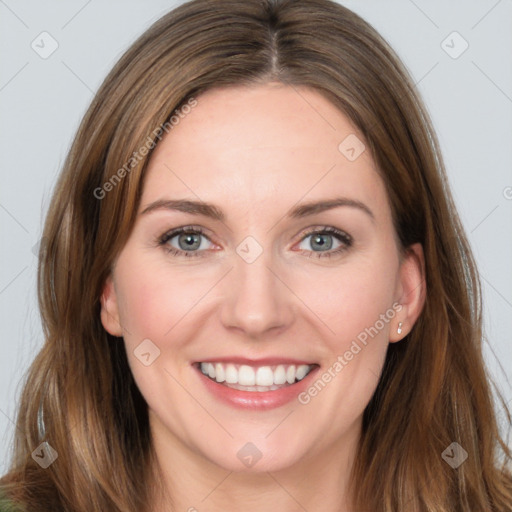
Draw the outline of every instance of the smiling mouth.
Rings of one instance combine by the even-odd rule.
[[[244,391],[254,391],[261,392],[277,390],[294,385],[304,379],[318,364],[303,364],[299,365],[289,364],[281,364],[269,366],[252,366],[240,364],[217,362],[201,362],[196,365],[204,375],[217,383],[233,389]]]

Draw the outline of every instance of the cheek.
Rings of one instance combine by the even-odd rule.
[[[204,308],[208,301],[207,295],[212,286],[218,279],[218,270],[210,269],[206,272],[200,271],[199,267],[181,268],[172,265],[164,258],[144,257],[144,255],[131,253],[118,261],[118,280],[121,300],[119,310],[121,322],[126,332],[124,339],[129,357],[133,357],[134,350],[146,339],[151,340],[161,351],[161,356],[150,366],[157,368],[167,363],[171,352],[175,363],[181,359],[186,360],[187,356],[185,349],[193,338],[197,327],[197,317],[204,314]]]
[[[170,294],[164,295],[158,287],[153,287],[151,281],[146,279],[142,280],[135,277],[124,284],[126,287],[123,294],[125,298],[120,307],[120,317],[129,334],[129,338],[134,342],[140,338],[146,338],[155,339],[162,336],[160,335],[171,327],[170,323],[172,319],[165,313],[170,311],[168,302]]]
[[[383,314],[389,313],[392,306],[396,279],[397,267],[392,260],[386,261],[368,258],[359,260],[328,273],[318,274],[317,279],[310,279],[307,287],[303,287],[299,292],[305,299],[304,301],[324,324],[330,334],[329,339],[335,339],[334,343],[342,343],[357,336],[359,332],[374,325]]]
[[[398,259],[392,251],[381,253],[354,260],[321,280],[315,282],[322,286],[309,287],[309,294],[305,301],[320,319],[326,351],[323,368],[316,381],[299,398],[299,403],[311,408],[310,413],[320,421],[332,425],[332,435],[335,436],[341,425],[349,425],[363,412],[376,388],[385,359],[389,340],[389,329],[398,309],[393,308],[395,286],[398,269]]]
[[[161,339],[173,326],[178,320],[177,315],[183,308],[183,296],[177,291],[182,288],[178,280],[172,280],[165,276],[165,271],[149,260],[131,257],[127,253],[124,258],[120,258],[117,265],[117,279],[119,283],[119,313],[121,321],[128,334],[124,339],[131,344],[137,344],[147,338],[157,340]]]

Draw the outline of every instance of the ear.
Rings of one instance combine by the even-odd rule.
[[[402,309],[398,311],[393,320],[389,337],[389,342],[397,342],[404,338],[412,329],[424,306],[426,295],[426,288],[424,255],[422,245],[417,243],[408,247],[400,265],[396,294],[396,302],[402,305]],[[399,321],[401,324],[401,333],[397,333]]]
[[[101,302],[101,321],[103,326],[107,332],[114,336],[120,337],[124,334],[119,319],[118,305],[116,292],[113,280],[111,275],[109,275],[105,282],[100,300]]]

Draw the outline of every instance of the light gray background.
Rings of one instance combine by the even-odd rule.
[[[52,188],[80,119],[105,75],[128,45],[156,19],[179,3],[161,0],[85,1],[0,0],[0,153],[1,157],[0,210],[1,257],[0,264],[0,430],[1,474],[7,469],[7,457],[14,431],[13,421],[22,377],[42,343],[42,333],[35,296],[37,259],[32,249],[38,243]],[[367,19],[392,45],[410,70],[433,118],[440,140],[456,201],[480,268],[485,302],[485,327],[489,342],[485,347],[485,358],[507,401],[512,402],[512,342],[512,30],[512,0],[453,1],[431,0],[354,1],[341,2]],[[30,46],[44,30],[58,42],[58,49],[46,59],[41,58]],[[449,34],[458,31],[470,47],[456,59],[448,55],[442,46],[457,54],[464,42]]]

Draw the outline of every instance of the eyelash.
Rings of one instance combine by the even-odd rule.
[[[337,249],[329,252],[320,252],[301,250],[302,253],[309,253],[309,258],[313,254],[318,258],[330,258],[339,254],[345,251],[352,246],[353,240],[351,236],[344,232],[329,226],[312,229],[303,234],[300,243],[309,236],[319,234],[324,234],[333,235],[336,239],[344,244]],[[168,253],[174,256],[195,257],[202,257],[206,256],[205,251],[183,251],[167,245],[167,242],[178,235],[185,234],[198,234],[208,238],[202,228],[191,226],[185,226],[166,233],[157,239],[158,245],[163,247]]]

